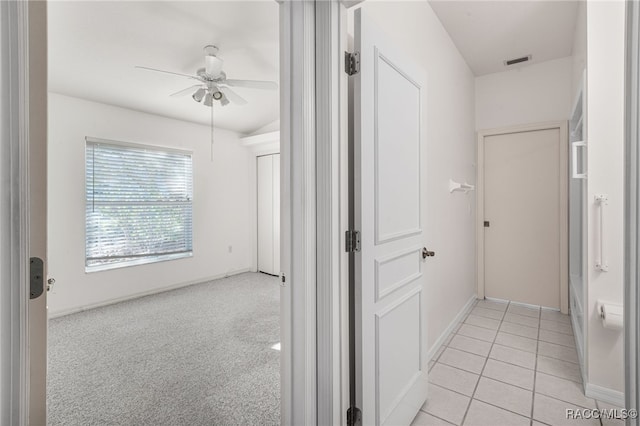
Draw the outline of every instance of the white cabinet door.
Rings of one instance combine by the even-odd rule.
[[[274,261],[273,212],[273,155],[262,156],[257,158],[257,196],[258,236],[257,240],[258,250],[258,271],[270,274],[274,274],[273,267]]]
[[[371,22],[361,9],[355,12],[355,49],[360,55],[360,71],[352,79],[354,86],[354,224],[361,233],[361,250],[355,254],[355,281],[356,403],[362,411],[362,425],[409,425],[426,399],[428,365],[426,345],[426,311],[422,255],[423,235],[421,217],[421,147],[425,138],[421,122],[424,73],[401,54]]]

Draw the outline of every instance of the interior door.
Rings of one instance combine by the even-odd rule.
[[[561,305],[561,257],[560,190],[560,128],[485,136],[484,141],[484,217],[485,296],[559,309]]]
[[[273,274],[274,251],[273,248],[274,243],[273,226],[274,219],[273,214],[273,155],[265,155],[257,158],[257,206],[258,210],[257,214],[258,218],[258,271]]]
[[[280,272],[280,154],[271,154],[258,157],[257,162],[257,177],[258,239],[258,271],[278,276]]]
[[[273,202],[273,274],[278,275],[280,274],[280,201],[280,154],[273,154],[272,173],[272,177],[273,186],[272,188]]]
[[[355,13],[355,50],[360,54],[360,71],[352,77],[353,89],[354,136],[353,175],[354,228],[360,232],[360,251],[354,254],[355,352],[355,381],[356,405],[361,409],[363,425],[409,425],[428,396],[425,299],[422,253],[423,235],[421,219],[421,150],[424,134],[421,124],[421,101],[424,94],[424,73],[402,54],[368,18],[361,9]]]

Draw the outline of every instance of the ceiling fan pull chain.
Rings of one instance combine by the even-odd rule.
[[[211,145],[210,150],[211,162],[213,162],[213,155],[214,135],[214,113],[213,108],[214,110],[213,103],[210,107],[211,111]]]

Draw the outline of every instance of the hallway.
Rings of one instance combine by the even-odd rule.
[[[484,300],[478,300],[471,310],[449,336],[430,362],[430,395],[412,425],[533,425],[587,424],[592,425],[624,425],[623,420],[571,420],[566,418],[566,409],[608,409],[616,407],[584,396],[573,333],[569,317],[558,312],[510,303]]]

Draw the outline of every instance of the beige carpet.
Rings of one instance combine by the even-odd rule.
[[[271,348],[279,339],[279,287],[277,278],[262,274],[247,273],[50,320],[49,330],[48,417],[50,425],[191,425],[279,425],[280,408],[279,352]]]

